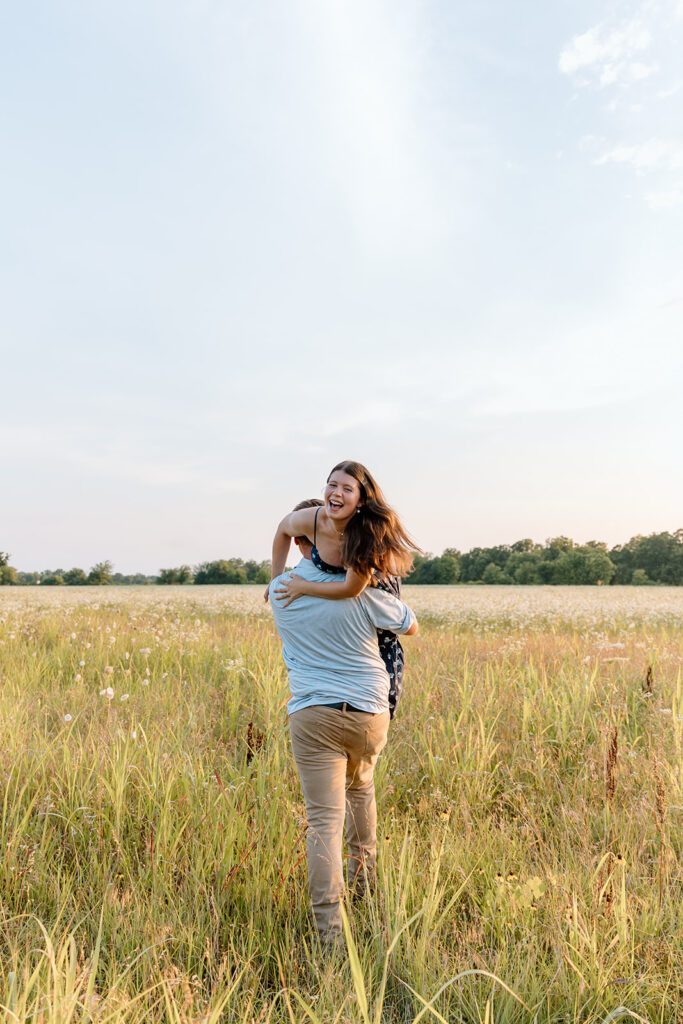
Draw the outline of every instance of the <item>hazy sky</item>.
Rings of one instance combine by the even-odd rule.
[[[276,522],[297,500],[319,494],[331,465],[346,457],[366,462],[420,544],[429,551],[566,534],[619,542],[636,533],[683,527],[683,70],[683,1],[340,0],[134,0],[25,1],[0,5],[0,327],[2,398],[0,405],[0,545],[19,569],[83,566],[108,557],[124,572],[232,556],[267,558]]]

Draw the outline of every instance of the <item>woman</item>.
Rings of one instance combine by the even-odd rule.
[[[323,508],[298,508],[286,516],[279,525],[273,542],[272,561],[272,578],[280,575],[284,570],[292,538],[307,536],[312,545],[311,560],[319,570],[339,577],[343,573],[346,579],[323,583],[304,580],[296,573],[283,582],[274,596],[286,606],[304,594],[335,600],[358,596],[369,585],[386,590],[400,599],[400,577],[408,573],[412,565],[412,552],[419,550],[405,530],[398,516],[387,503],[379,486],[366,467],[356,461],[346,460],[336,464],[327,478]],[[378,630],[379,648],[389,677],[389,706],[392,719],[401,694],[404,665],[404,652],[398,637],[389,630]]]

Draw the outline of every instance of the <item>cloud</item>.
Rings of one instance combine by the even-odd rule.
[[[575,77],[580,72],[589,76],[582,84],[586,84],[594,77],[602,86],[623,82],[635,82],[651,75],[658,69],[654,64],[646,64],[632,58],[649,47],[652,41],[651,33],[639,19],[634,19],[618,27],[610,30],[599,24],[580,35],[575,36],[560,54],[558,66],[561,73]]]
[[[645,200],[650,209],[657,211],[669,210],[683,204],[683,188],[679,187],[667,190],[651,192],[646,194]]]
[[[657,97],[661,99],[667,99],[677,94],[683,87],[683,82],[679,80],[673,83],[671,86],[658,90]]]
[[[594,160],[595,164],[600,165],[611,163],[630,165],[638,173],[659,169],[672,171],[683,169],[683,140],[653,138],[648,141],[631,145],[617,145],[604,152]]]
[[[642,80],[657,72],[658,70],[658,65],[654,64],[647,65],[640,62],[617,62],[617,63],[605,65],[600,76],[600,83],[603,85],[613,84],[620,81],[625,82],[634,82]]]

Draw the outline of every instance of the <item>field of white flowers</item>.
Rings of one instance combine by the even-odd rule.
[[[471,585],[467,586],[406,586],[403,591],[404,599],[420,616],[429,615],[451,622],[505,619],[520,625],[536,620],[599,622],[634,619],[652,621],[683,621],[683,588],[672,587],[490,586]],[[268,613],[263,597],[264,587],[260,586],[177,586],[95,587],[25,587],[0,589],[0,614],[27,608],[31,610],[88,606],[97,609],[124,605],[137,608],[166,609],[178,602],[193,604],[213,612],[232,612],[249,614]]]
[[[0,592],[0,1021],[51,1024],[88,1021],[269,1024],[307,1020],[330,1024],[438,1021],[486,1024],[597,1024],[618,1019],[679,1024],[683,1014],[683,588],[406,587],[404,591],[421,619],[421,633],[407,642],[406,690],[376,774],[380,820],[378,891],[367,904],[350,908],[347,957],[331,964],[311,944],[305,872],[305,812],[289,746],[285,705],[289,693],[278,642],[261,587],[3,588]]]

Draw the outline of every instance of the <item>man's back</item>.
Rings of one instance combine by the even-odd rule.
[[[388,709],[388,674],[377,647],[377,628],[387,629],[405,634],[415,621],[411,609],[391,595],[370,587],[356,598],[344,600],[327,600],[323,598],[302,596],[285,608],[277,599],[278,576],[271,584],[270,601],[276,625],[282,639],[284,659],[288,669],[292,698],[287,705],[290,714],[309,706],[345,700],[363,710],[377,714]],[[302,559],[295,571],[309,581],[338,581],[339,577],[322,572],[308,559]]]

